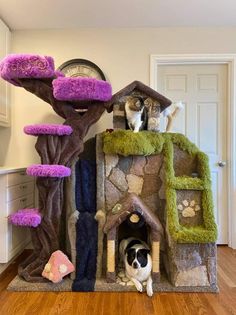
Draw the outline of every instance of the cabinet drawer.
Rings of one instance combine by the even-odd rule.
[[[7,211],[8,215],[15,212],[20,209],[21,209],[25,208],[30,206],[28,205],[33,205],[34,203],[34,194],[31,194],[24,196],[18,199],[8,202],[7,207]]]
[[[7,188],[7,202],[11,201],[26,195],[30,194],[34,192],[34,182],[29,182],[27,183],[23,183],[19,185],[12,186]]]
[[[27,171],[22,170],[24,171],[8,174],[7,177],[7,186],[11,186],[19,184],[29,182],[31,182],[35,179],[32,177],[27,175],[26,172]]]

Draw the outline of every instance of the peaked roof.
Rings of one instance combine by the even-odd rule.
[[[145,220],[148,225],[154,230],[160,233],[161,234],[163,234],[163,228],[161,223],[158,218],[146,204],[142,201],[140,197],[134,193],[128,193],[125,197],[121,199],[118,203],[122,206],[120,211],[118,213],[114,213],[111,211],[108,213],[106,222],[104,226],[104,232],[106,233],[112,229],[118,226],[123,222],[125,221],[128,216],[134,212],[136,213],[138,212]]]
[[[153,89],[139,81],[134,81],[112,96],[111,100],[106,103],[106,107],[108,108],[108,112],[111,112],[114,104],[118,102],[120,98],[129,94],[134,90],[137,90],[144,93],[148,96],[156,100],[160,103],[161,107],[161,111],[162,111],[166,108],[171,105],[172,102],[164,96],[157,92]]]

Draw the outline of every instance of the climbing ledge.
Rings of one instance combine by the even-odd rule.
[[[71,169],[62,165],[46,165],[36,164],[28,167],[26,171],[27,175],[41,177],[54,177],[58,178],[67,177],[71,175]]]
[[[41,222],[41,214],[40,214],[38,209],[34,208],[24,208],[26,209],[21,209],[14,213],[10,214],[8,218],[10,223],[14,225],[20,226],[37,227]]]
[[[202,243],[215,242],[217,238],[217,228],[214,217],[213,201],[212,197],[210,173],[208,159],[207,155],[202,152],[183,135],[179,134],[165,133],[158,133],[147,131],[142,131],[138,133],[134,133],[128,130],[120,130],[116,131],[103,133],[103,150],[105,154],[117,154],[125,156],[134,155],[154,155],[162,153],[164,157],[165,179],[165,190],[167,217],[167,228],[173,240],[179,243]],[[179,219],[176,198],[176,190],[194,191],[193,190],[201,191],[202,197],[203,223],[199,225],[190,227],[180,224]],[[174,165],[174,145],[184,151],[197,160],[197,177],[185,176],[175,176]]]
[[[37,125],[29,125],[24,127],[24,132],[28,135],[38,136],[39,135],[55,135],[59,136],[70,135],[73,131],[73,130],[70,126],[64,125],[46,124],[39,124]]]
[[[112,92],[111,85],[107,82],[102,80],[98,80],[94,78],[72,77],[74,78],[64,77],[59,77],[53,81],[53,93],[55,98],[62,101],[65,100],[76,101],[85,100],[89,100],[106,101],[110,100],[112,96]]]
[[[53,57],[28,54],[10,54],[1,61],[0,66],[0,76],[14,85],[20,85],[14,80],[20,78],[50,78],[54,77],[54,62]]]
[[[164,137],[161,134],[149,131],[144,131],[135,133],[130,130],[118,130],[116,131],[103,133],[103,149],[104,153],[109,154],[119,154],[124,156],[135,155],[145,155],[143,156],[154,154],[159,154],[162,150],[164,141]]]
[[[180,134],[170,133],[160,133],[149,131],[143,131],[136,133],[130,130],[119,130],[111,132],[103,132],[103,149],[104,153],[109,154],[119,154],[124,156],[135,155],[148,155],[159,154],[163,148],[163,144],[169,140],[172,143],[178,145],[181,150],[187,151],[190,155],[194,155],[199,152],[199,149],[187,139],[184,135]]]

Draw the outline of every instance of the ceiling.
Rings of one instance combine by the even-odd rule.
[[[96,27],[107,28],[161,27],[188,26],[236,26],[236,0],[115,0],[42,0],[38,1],[30,0],[0,0],[0,16],[12,30],[29,29],[60,29],[83,28],[92,28]]]

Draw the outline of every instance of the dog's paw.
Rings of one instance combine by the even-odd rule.
[[[150,297],[154,296],[153,295],[153,291],[152,286],[147,286],[147,295]]]
[[[140,292],[144,291],[143,290],[142,284],[140,283],[136,283],[135,285],[137,290]]]

